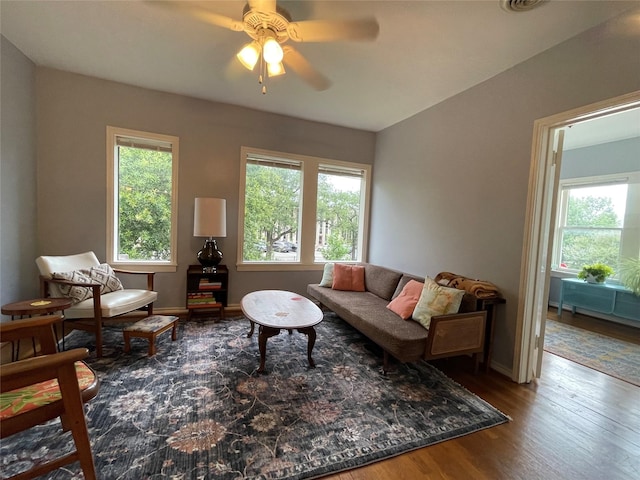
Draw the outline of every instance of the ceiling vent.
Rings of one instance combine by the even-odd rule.
[[[531,10],[546,3],[549,0],[500,0],[501,8],[507,11],[512,12],[522,12]]]

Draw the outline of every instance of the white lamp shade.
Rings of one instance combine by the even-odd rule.
[[[210,198],[195,198],[194,225],[194,231],[193,235],[197,237],[226,237],[226,199]]]

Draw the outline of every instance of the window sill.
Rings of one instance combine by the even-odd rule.
[[[117,269],[127,270],[141,272],[151,271],[157,273],[175,273],[177,270],[177,265],[173,264],[162,263],[146,262],[138,262],[134,263],[128,262],[108,262],[111,267]]]
[[[288,262],[277,262],[273,263],[236,263],[237,271],[321,271],[324,267],[324,263],[307,264]]]

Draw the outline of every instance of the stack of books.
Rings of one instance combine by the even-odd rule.
[[[187,295],[187,305],[194,308],[199,307],[207,307],[220,306],[220,303],[216,301],[215,295],[211,292],[189,292]]]
[[[210,281],[210,280],[206,278],[201,278],[199,284],[199,289],[202,290],[212,290],[221,289],[222,287],[222,282]]]

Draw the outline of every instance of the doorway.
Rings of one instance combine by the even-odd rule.
[[[540,376],[543,351],[546,318],[549,295],[551,255],[556,213],[555,208],[562,153],[563,134],[562,130],[570,126],[640,107],[640,91],[538,120],[534,124],[533,144],[524,238],[520,288],[522,293],[518,308],[518,322],[516,347],[515,351],[514,380],[520,383],[526,383]]]

